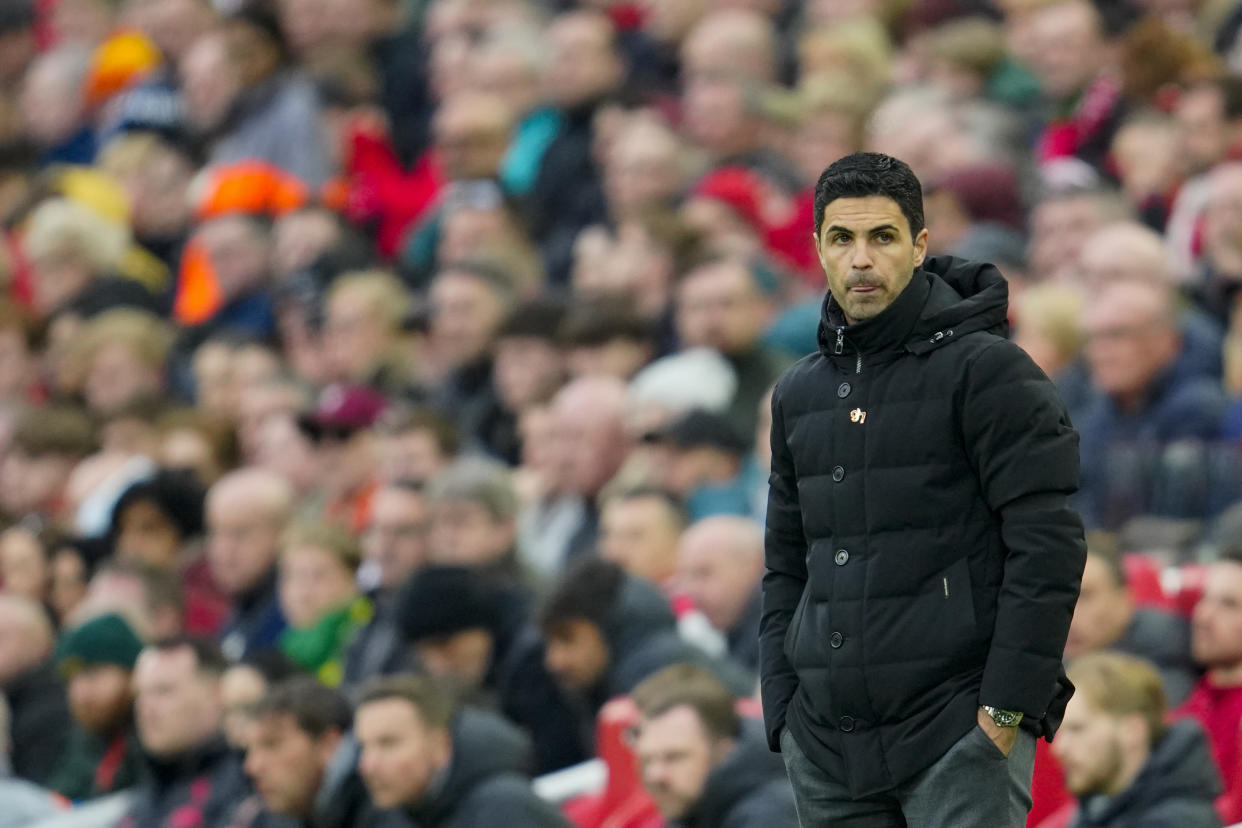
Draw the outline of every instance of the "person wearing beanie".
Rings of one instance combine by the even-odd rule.
[[[141,758],[133,723],[132,671],[143,644],[126,621],[119,614],[106,614],[91,619],[64,633],[56,652],[57,665],[66,682],[70,709],[73,721],[67,744],[48,784],[50,788],[71,800],[86,800],[129,788],[137,782]]]
[[[213,582],[199,543],[205,531],[204,512],[205,492],[192,474],[161,469],[154,476],[133,484],[121,494],[113,510],[109,535],[114,555],[118,560],[133,562],[175,575],[183,585],[186,630],[194,634],[215,634],[223,624],[228,610],[226,601]]]
[[[424,671],[453,686],[463,699],[484,706],[493,706],[529,733],[534,745],[536,773],[547,773],[589,758],[581,751],[574,717],[543,663],[543,648],[539,635],[530,620],[530,603],[524,592],[499,576],[476,567],[431,564],[417,571],[399,591],[394,609],[394,620],[398,633]]]

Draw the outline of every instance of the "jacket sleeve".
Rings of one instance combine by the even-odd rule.
[[[781,407],[781,388],[779,383],[773,395],[771,440],[772,456],[765,534],[765,572],[762,583],[762,611],[759,634],[761,689],[762,704],[769,747],[773,752],[780,752],[779,739],[787,708],[798,686],[797,676],[784,654],[784,640],[807,580],[806,559],[807,546],[802,524],[794,464],[786,438],[784,418]]]
[[[1059,690],[1063,651],[1078,594],[1086,553],[1082,521],[1067,500],[1077,487],[1079,475],[1078,437],[1051,382],[1016,345],[1003,340],[984,349],[968,368],[960,412],[964,442],[987,506],[999,517],[1006,554],[994,628],[980,691],[979,703],[1021,712],[1035,719],[1043,720]]]

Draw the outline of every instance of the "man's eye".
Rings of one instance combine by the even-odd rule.
[[[890,233],[882,232],[875,235],[877,241],[883,244],[887,244],[893,241],[893,237]]]
[[[832,238],[832,242],[837,245],[849,243],[850,237],[846,235],[842,234],[837,234]]]

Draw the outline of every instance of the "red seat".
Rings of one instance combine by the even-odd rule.
[[[1192,615],[1195,607],[1203,593],[1207,571],[1207,567],[1201,564],[1183,564],[1177,571],[1178,579],[1177,590],[1171,595],[1173,608],[1178,612],[1187,617]]]
[[[1126,554],[1123,558],[1123,563],[1129,588],[1136,606],[1164,609],[1173,609],[1173,603],[1165,593],[1161,577],[1161,568],[1153,559],[1141,554]]]
[[[1076,804],[1065,786],[1064,776],[1059,764],[1052,752],[1050,744],[1041,738],[1037,743],[1032,784],[1032,795],[1033,805],[1027,821],[1028,828],[1061,828],[1069,822],[1069,815],[1073,815]],[[1052,817],[1060,814],[1068,807],[1069,811],[1063,822],[1046,822]]]
[[[659,828],[665,823],[642,785],[634,755],[627,742],[627,731],[637,723],[638,711],[628,697],[611,700],[602,709],[597,720],[597,755],[607,765],[608,779],[604,791],[595,796],[581,797],[570,802],[562,810],[577,828]]]

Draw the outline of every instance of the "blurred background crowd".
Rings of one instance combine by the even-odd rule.
[[[1014,338],[1060,387],[1082,438],[1082,509],[1093,547],[1067,656],[1117,648],[1155,663],[1164,682],[1151,722],[1174,710],[1206,729],[1211,755],[1175,787],[1242,819],[1242,6],[1223,0],[6,0],[0,3],[0,528],[0,802],[0,825],[30,825],[37,814],[127,789],[121,825],[363,825],[393,805],[418,825],[499,825],[467,805],[480,799],[518,825],[562,825],[549,803],[579,826],[793,824],[784,770],[753,732],[770,386],[791,363],[814,350],[825,285],[811,239],[813,184],[825,165],[863,148],[905,159],[924,183],[931,252],[994,262],[1009,280]],[[1110,825],[1107,811],[1075,805],[1113,787],[1102,743],[1067,736],[1061,749],[1040,748],[1032,823]],[[1083,671],[1086,702],[1124,718],[1126,671]],[[404,761],[382,754],[409,707],[420,732]]]

